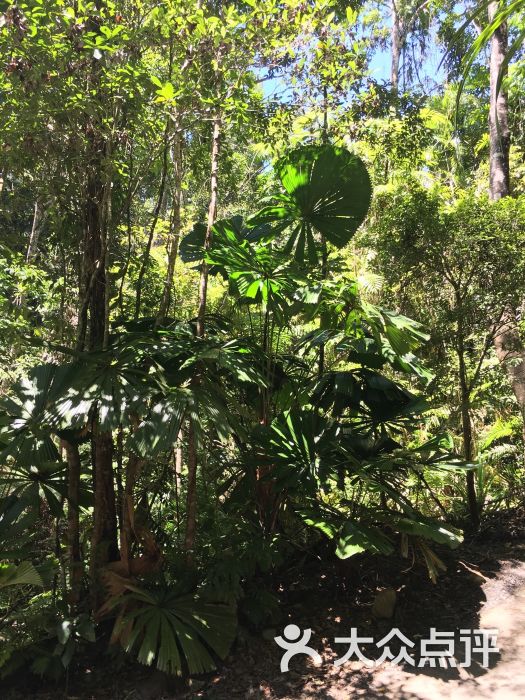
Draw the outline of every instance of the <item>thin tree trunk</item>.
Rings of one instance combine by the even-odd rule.
[[[327,280],[328,274],[328,252],[327,241],[323,235],[321,243],[322,247],[322,252],[321,275],[323,281]],[[318,368],[318,376],[322,378],[325,368],[325,344],[326,343],[322,342],[319,347]],[[319,325],[322,326],[322,317]]]
[[[142,289],[144,277],[149,263],[151,249],[164,198],[168,172],[168,160],[169,148],[168,144],[169,132],[169,119],[166,123],[164,135],[164,146],[161,179],[157,201],[153,212],[153,216],[148,238],[139,273],[137,283],[135,311],[134,318],[138,319],[140,315],[142,298]]]
[[[323,122],[322,139],[324,145],[328,144],[328,91],[326,85],[323,88]],[[321,270],[321,276],[323,283],[328,278],[328,250],[326,238],[321,234],[321,247],[322,251]],[[319,345],[318,368],[318,376],[322,377],[325,366],[325,343],[323,342]],[[320,324],[321,328],[323,324],[323,319],[321,317]]]
[[[197,482],[197,449],[195,429],[192,418],[190,419],[188,437],[188,473],[187,496],[187,514],[185,541],[185,548],[188,557],[188,561],[192,562],[196,528],[197,504],[196,486]],[[205,251],[210,248],[213,240],[213,234],[212,230],[217,214],[218,190],[218,176],[221,129],[221,118],[218,113],[213,121],[210,186],[210,198],[204,247]],[[197,336],[203,338],[205,331],[205,320],[207,300],[208,266],[205,260],[203,260],[200,277],[197,322]],[[195,381],[197,384],[200,378],[196,376]]]
[[[460,370],[461,418],[462,422],[463,454],[466,462],[471,463],[474,458],[472,427],[470,407],[470,395],[468,390],[463,346],[458,351]],[[466,474],[466,481],[467,499],[471,524],[474,530],[478,529],[480,520],[475,481],[475,470],[469,470]]]
[[[92,452],[95,479],[93,529],[91,543],[91,553],[90,572],[92,580],[92,597],[94,609],[98,608],[103,600],[103,593],[100,580],[100,572],[106,564],[119,559],[119,552],[117,540],[117,527],[116,504],[113,469],[112,463],[113,457],[113,444],[111,432],[99,431],[95,428],[95,433],[92,443]]]
[[[175,481],[178,493],[180,493],[181,485],[181,480],[183,461],[182,440],[183,442],[183,431],[182,426],[179,431],[177,443],[175,451],[175,460],[174,464],[175,470]]]
[[[151,249],[156,228],[160,214],[164,211],[166,198],[166,185],[168,177],[169,145],[169,141],[171,121],[169,117],[166,120],[163,140],[164,142],[161,181],[159,189],[158,198],[155,209],[146,248],[138,277],[137,286],[135,312],[135,320],[140,317],[142,289],[143,281],[149,262]],[[173,60],[174,56],[173,51],[173,35],[170,35],[169,48],[168,71],[168,80],[172,79]]]
[[[218,178],[219,162],[220,144],[222,120],[220,114],[216,114],[213,122],[210,183],[210,199],[208,211],[206,235],[205,234],[204,247],[205,251],[209,250],[213,241],[213,236],[212,227],[215,222],[217,213],[218,191]],[[207,301],[208,265],[204,260],[201,269],[199,288],[199,296],[197,322],[197,333],[198,337],[203,337],[205,332],[205,318]]]
[[[73,613],[76,611],[80,598],[83,574],[83,563],[80,548],[79,503],[81,464],[78,446],[63,439],[62,444],[65,450],[68,467],[68,488],[67,492],[68,510],[68,529],[67,534],[69,565],[69,602]]]
[[[460,292],[457,288],[455,292],[456,302],[457,324],[456,349],[458,357],[459,367],[460,401],[463,447],[463,455],[466,462],[471,463],[474,457],[474,447],[472,431],[470,400],[470,392],[465,357],[465,349],[464,345],[465,333],[463,322],[463,316],[462,301]],[[472,469],[466,472],[466,483],[467,497],[471,526],[476,531],[479,527],[480,520],[475,481],[475,473]]]
[[[188,433],[188,470],[187,491],[186,514],[185,548],[187,559],[189,563],[193,562],[193,553],[195,541],[196,529],[197,503],[196,482],[197,484],[197,449],[194,423],[190,418]]]
[[[110,196],[108,177],[104,175],[105,163],[109,155],[106,142],[94,132],[90,141],[91,156],[88,166],[88,175],[84,243],[84,290],[82,326],[77,342],[83,347],[88,330],[87,348],[90,352],[103,350],[108,333],[107,302],[107,236],[108,216],[106,212]],[[95,421],[93,428],[92,457],[94,492],[94,520],[91,543],[90,571],[92,582],[92,602],[97,608],[103,598],[99,577],[101,567],[118,557],[115,494],[113,476],[113,444],[111,432],[101,431]]]
[[[119,532],[122,533],[123,525],[124,494],[123,477],[124,435],[122,423],[118,428],[116,439],[116,466],[115,470],[116,492],[117,522]]]
[[[128,575],[130,571],[131,548],[133,537],[135,506],[134,508],[133,492],[135,485],[144,464],[144,460],[134,455],[130,455],[126,468],[126,475],[123,502],[123,509],[120,548],[120,557],[124,564]]]
[[[125,214],[127,238],[127,248],[125,261],[120,282],[117,302],[121,315],[124,316],[123,298],[124,288],[131,260],[133,231],[132,228],[132,195],[133,189],[132,185],[134,178],[134,169],[133,146],[131,144],[129,155],[129,179],[130,183],[129,190],[126,196]]]
[[[391,9],[392,21],[390,34],[391,50],[391,66],[390,81],[392,94],[397,97],[399,89],[399,77],[400,63],[403,40],[402,24],[396,1],[397,0],[391,0]]]
[[[168,264],[161,301],[156,321],[157,326],[163,323],[168,314],[173,286],[175,265],[177,259],[181,232],[182,181],[182,144],[183,140],[181,130],[176,126],[173,147],[173,210],[168,241]]]
[[[107,145],[101,138],[94,136],[91,142],[92,157],[88,167],[88,176],[85,237],[86,299],[86,310],[89,310],[89,327],[88,350],[92,352],[103,349],[108,334],[107,301],[106,291],[107,281],[107,233],[108,217],[104,209],[108,206],[110,196],[108,178],[104,176],[104,163],[108,158]],[[103,598],[99,579],[100,570],[105,564],[118,558],[116,509],[113,468],[113,441],[111,432],[101,431],[95,421],[93,428],[92,455],[94,490],[94,522],[92,534],[90,572],[92,580],[92,599],[96,608]]]
[[[111,432],[100,430],[96,421],[93,427],[92,456],[94,491],[94,522],[92,534],[90,571],[92,582],[92,600],[96,610],[104,598],[99,578],[100,570],[109,562],[118,559],[116,508],[113,467],[113,440]],[[88,250],[90,250],[90,261],[93,267],[92,286],[89,292],[89,341],[88,348],[91,352],[103,349],[108,337],[107,298],[106,293],[108,260],[104,227],[104,218],[101,214],[101,205],[106,199],[103,191],[99,200],[97,187],[88,203]]]
[[[36,199],[34,207],[34,211],[32,227],[26,257],[26,262],[31,263],[36,257],[38,249],[38,245],[41,226],[45,217],[42,206],[38,199]]]
[[[105,180],[102,209],[102,214],[103,218],[102,225],[104,233],[104,251],[103,249],[104,259],[103,263],[104,271],[104,322],[103,349],[105,350],[109,347],[110,319],[111,279],[107,272],[110,267],[110,250],[111,242],[110,238],[111,234],[112,196],[111,197],[112,182]],[[107,152],[112,153],[112,147],[108,143]]]
[[[89,140],[89,160],[87,166],[87,177],[84,225],[82,273],[77,334],[77,349],[82,350],[87,346],[89,350],[99,350],[103,348],[107,325],[106,310],[107,258],[106,252],[107,244],[107,217],[103,210],[108,201],[107,184],[103,179],[104,159],[108,156],[105,141],[91,132]]]
[[[42,207],[38,199],[36,199],[34,207],[32,226],[26,256],[26,263],[31,264],[35,259],[37,255],[39,238],[41,227],[44,217]],[[15,300],[15,304],[21,307],[25,307],[26,295],[21,293]]]
[[[179,431],[177,444],[174,453],[174,473],[175,497],[176,525],[177,535],[177,541],[180,537],[180,497],[182,482],[183,454],[182,445],[183,437],[183,430],[182,425]]]
[[[489,138],[490,142],[490,198],[495,201],[510,194],[510,170],[509,166],[510,134],[508,119],[508,99],[502,84],[499,93],[497,89],[498,81],[502,75],[502,70],[508,47],[507,29],[506,24],[502,24],[493,34],[490,45],[490,62],[489,66],[490,78]],[[488,8],[490,22],[498,11],[499,2],[491,2]]]

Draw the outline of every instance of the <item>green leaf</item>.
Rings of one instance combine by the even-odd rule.
[[[284,249],[286,253],[294,251],[295,258],[301,262],[306,258],[312,263],[317,262],[319,245],[314,234],[319,234],[339,249],[347,244],[365,219],[370,205],[372,190],[370,179],[366,167],[360,158],[345,149],[329,146],[306,146],[293,151],[278,162],[276,168],[286,193],[278,197],[275,204],[264,208],[250,220],[251,226],[277,222],[276,233],[290,227],[291,233]]]
[[[385,522],[392,526],[396,530],[402,533],[413,536],[417,536],[432,540],[438,543],[447,545],[451,548],[455,548],[460,545],[463,539],[461,532],[452,526],[427,519],[423,520],[421,515],[419,520],[400,517],[394,514],[389,514]]]
[[[499,417],[485,436],[480,447],[482,451],[486,450],[496,441],[502,438],[512,435],[513,431],[513,426],[511,421],[504,421]]]
[[[328,513],[324,512],[319,508],[302,508],[296,510],[297,514],[301,517],[308,526],[316,528],[332,540],[337,534],[340,526]]]
[[[343,560],[363,551],[369,550],[375,553],[390,554],[394,551],[394,547],[388,538],[379,529],[349,521],[342,527],[336,550],[336,555]]]
[[[10,564],[0,564],[0,589],[8,586],[17,585],[27,585],[43,587],[43,582],[40,575],[31,562],[26,561],[19,564],[18,566]]]
[[[155,664],[158,669],[167,673],[181,675],[183,670],[183,656],[190,674],[206,673],[215,669],[216,665],[210,650],[220,658],[224,658],[228,653],[236,632],[236,618],[233,606],[207,601],[194,595],[177,595],[174,591],[164,587],[151,590],[128,584],[128,592],[118,598],[122,611],[114,626],[113,641],[119,640],[127,652],[131,652],[138,647],[137,658],[140,663],[147,665]]]
[[[194,225],[190,233],[188,234],[180,241],[179,252],[180,257],[183,262],[194,262],[202,260],[203,256],[203,249],[206,231],[206,227],[204,224],[197,222]]]

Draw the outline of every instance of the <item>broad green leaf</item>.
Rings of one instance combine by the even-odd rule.
[[[8,586],[19,585],[27,585],[43,587],[43,582],[40,575],[31,562],[26,561],[18,565],[8,564],[0,564],[0,589]]]
[[[369,550],[376,553],[389,554],[394,551],[394,547],[388,538],[378,529],[370,526],[366,526],[359,523],[348,521],[342,528],[337,545],[336,554],[339,558],[344,559],[348,558],[362,551]]]
[[[252,226],[275,222],[277,232],[289,228],[291,232],[283,251],[288,253],[293,251],[296,259],[302,261],[306,258],[311,263],[316,263],[321,248],[319,235],[339,249],[347,244],[363,222],[369,209],[372,192],[371,182],[366,167],[360,158],[344,149],[331,146],[307,146],[296,149],[277,162],[276,169],[286,193],[278,197],[275,204],[264,208],[249,221]]]

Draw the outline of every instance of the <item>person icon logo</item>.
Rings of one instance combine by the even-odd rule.
[[[283,631],[283,636],[278,636],[274,638],[275,642],[286,651],[282,657],[280,666],[281,672],[287,672],[289,669],[289,662],[295,655],[302,654],[309,656],[317,664],[322,663],[322,659],[318,652],[307,645],[311,638],[312,630],[308,628],[302,632],[300,628],[294,624],[288,624]]]

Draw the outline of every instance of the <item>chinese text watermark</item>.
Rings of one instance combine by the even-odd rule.
[[[376,642],[375,646],[380,652],[377,658],[370,659],[364,653],[360,646],[375,644],[373,637],[359,637],[357,628],[352,627],[349,636],[335,638],[335,644],[347,646],[345,653],[334,661],[334,666],[340,666],[352,659],[357,659],[368,667],[376,667],[387,661],[394,665],[402,663],[422,668],[426,666],[433,667],[471,667],[474,655],[480,666],[488,668],[490,655],[500,651],[497,645],[498,629],[459,629],[459,641],[462,646],[461,661],[456,660],[456,636],[454,632],[439,631],[435,628],[431,628],[428,638],[422,638],[416,650],[416,643],[403,634],[398,628],[394,628],[385,636]],[[282,672],[288,672],[290,660],[297,655],[307,655],[317,664],[322,663],[321,655],[309,644],[312,633],[311,629],[301,630],[296,624],[290,624],[285,627],[282,635],[275,637],[275,642],[286,652],[282,655],[280,668]],[[391,650],[390,643],[397,640],[396,651]]]

